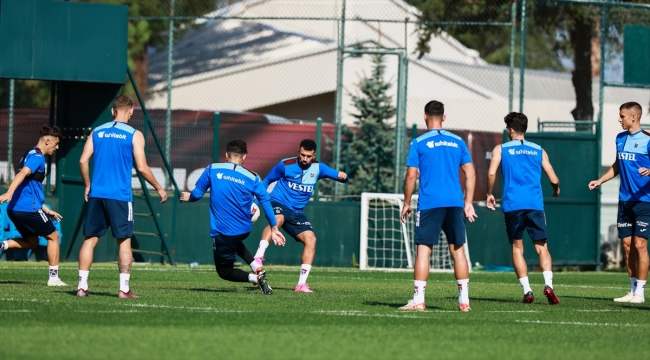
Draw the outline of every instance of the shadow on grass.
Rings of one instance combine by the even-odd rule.
[[[238,290],[233,288],[218,288],[214,289],[206,288],[190,288],[189,290],[192,291],[198,292],[213,293],[231,293],[238,292]],[[181,288],[175,290],[179,290],[186,291],[189,289],[184,288],[180,289]]]
[[[611,297],[593,297],[579,296],[565,295],[561,295],[561,294],[557,296],[561,299],[564,298],[569,298],[583,300],[587,300],[606,301],[610,301],[614,304],[616,304]]]
[[[98,296],[105,297],[109,297],[118,298],[118,293],[98,292],[89,292],[89,297],[94,297]],[[60,291],[60,293],[67,294],[76,298],[77,290],[66,290],[64,291]]]
[[[27,284],[27,282],[23,281],[6,280],[2,280],[1,282],[0,280],[0,285],[14,285]]]
[[[364,302],[364,305],[377,306],[388,307],[392,308],[397,309],[400,307],[405,305],[405,303],[393,303],[377,301],[368,301]],[[426,309],[430,310],[434,309],[439,310],[445,310],[445,308],[442,308],[437,306],[433,306],[427,305]]]

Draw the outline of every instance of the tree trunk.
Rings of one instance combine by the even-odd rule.
[[[134,58],[135,68],[133,72],[134,77],[139,91],[142,97],[143,101],[146,102],[148,70],[148,59],[146,49],[146,45],[141,53]],[[136,98],[134,102],[140,105]]]
[[[575,14],[574,19],[574,26],[569,33],[571,42],[574,52],[574,70],[572,73],[572,81],[576,96],[576,107],[571,111],[574,120],[593,120],[592,85],[592,77],[591,46],[593,27],[593,20],[583,14]],[[576,131],[591,131],[592,126],[582,126],[576,125]],[[577,8],[576,12],[581,11]]]

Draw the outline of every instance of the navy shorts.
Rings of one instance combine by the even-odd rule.
[[[293,211],[284,205],[278,202],[272,201],[271,203],[275,215],[284,215],[284,222],[281,228],[284,230],[292,237],[297,241],[296,237],[301,233],[307,231],[314,231],[309,220],[303,213],[298,213]]]
[[[439,241],[439,235],[442,229],[447,238],[448,244],[461,245],[466,242],[465,225],[465,218],[463,208],[457,207],[445,207],[417,211],[416,215],[415,236],[414,244],[437,245]]]
[[[618,235],[620,239],[633,236],[634,235],[641,238],[649,239],[648,232],[648,226],[650,222],[650,203],[633,201],[619,201],[618,206],[618,214],[617,219]]]
[[[27,212],[7,210],[7,214],[9,218],[13,223],[23,239],[41,236],[46,237],[57,231],[50,217],[40,208],[37,212]]]
[[[543,210],[513,210],[515,211],[504,212],[507,233],[510,244],[514,244],[514,240],[519,240],[523,238],[524,227],[533,241],[543,240],[547,239],[546,228],[547,230],[545,214]]]
[[[231,265],[236,261],[237,249],[238,244],[247,238],[250,233],[245,233],[245,234],[229,236],[227,235],[218,235],[213,238],[213,250],[214,262],[217,269],[222,265]]]
[[[85,237],[104,236],[109,226],[111,227],[113,234],[116,239],[131,238],[133,233],[134,227],[133,210],[131,202],[99,198],[88,198],[83,232]]]

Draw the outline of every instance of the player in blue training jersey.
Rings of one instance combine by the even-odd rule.
[[[477,217],[472,204],[475,184],[475,171],[471,156],[465,143],[459,136],[442,129],[442,124],[446,119],[444,112],[444,105],[438,101],[431,101],[424,107],[424,119],[428,128],[428,132],[411,141],[406,164],[407,168],[404,184],[404,206],[401,213],[401,222],[406,223],[406,217],[412,214],[411,200],[419,170],[420,181],[415,230],[416,258],[414,273],[414,297],[399,310],[425,310],[425,291],[430,269],[430,259],[433,245],[437,245],[441,228],[446,235],[450,252],[454,262],[454,271],[459,290],[458,304],[461,311],[470,311],[468,292],[469,269],[464,246],[466,241],[465,230],[465,218],[472,222]],[[465,192],[464,197],[459,176],[461,168],[465,175]]]
[[[47,208],[44,203],[43,182],[46,170],[45,155],[52,155],[57,150],[61,135],[59,127],[43,126],[39,134],[39,140],[36,146],[25,153],[21,159],[17,168],[18,172],[6,193],[0,196],[0,203],[9,202],[7,209],[7,215],[14,224],[21,235],[22,239],[7,240],[0,243],[0,251],[11,249],[35,249],[39,244],[39,235],[47,239],[47,253],[50,275],[47,286],[68,286],[59,279],[58,269],[60,252],[59,237],[52,220],[60,221],[62,217],[58,213]]]
[[[553,290],[552,277],[552,259],[547,246],[546,222],[540,178],[542,168],[549,179],[554,192],[552,197],[556,197],[560,195],[559,180],[554,171],[547,154],[539,145],[525,140],[525,133],[527,129],[528,120],[525,114],[512,112],[505,117],[507,135],[511,141],[497,146],[493,149],[487,180],[487,207],[495,211],[496,201],[492,193],[494,186],[499,165],[501,165],[504,184],[502,194],[502,209],[504,214],[508,239],[512,248],[512,259],[516,274],[524,291],[523,303],[531,303],[535,300],[529,283],[527,265],[524,257],[523,232],[525,228],[532,239],[536,251],[539,257],[539,261],[545,283],[544,294],[547,298],[550,305],[555,305],[561,303]]]
[[[294,291],[309,293],[313,292],[306,282],[314,260],[317,240],[310,222],[303,212],[313,193],[317,180],[327,178],[342,182],[348,182],[347,174],[333,169],[326,165],[315,161],[316,150],[316,143],[310,139],[304,139],[300,144],[298,157],[294,157],[281,160],[264,179],[264,187],[267,188],[272,182],[277,182],[271,194],[271,199],[276,221],[286,232],[296,240],[303,243],[302,263],[298,283]],[[270,243],[271,237],[270,227],[266,227],[254,259],[261,264],[266,250]],[[282,246],[286,243],[273,240],[275,244]]]
[[[81,297],[88,296],[88,277],[93,258],[93,253],[100,237],[104,235],[110,226],[119,246],[118,263],[120,282],[118,298],[138,298],[129,288],[131,266],[133,258],[131,246],[131,239],[134,229],[132,188],[131,186],[133,163],[146,181],[153,186],[161,198],[161,204],[167,200],[167,193],[154,177],[147,163],[144,150],[145,142],[143,134],[127,124],[133,113],[133,102],[128,96],[120,95],[115,99],[111,111],[115,120],[99,126],[94,129],[85,144],[80,160],[80,169],[85,188],[86,213],[83,229],[85,239],[79,254],[79,281],[77,295]],[[92,178],[92,183],[89,174],[89,164],[91,157],[94,163]]]
[[[617,225],[618,229],[618,235],[622,242],[624,249],[628,273],[630,277],[631,291],[622,297],[613,300],[617,302],[644,303],[644,290],[647,279],[649,260],[647,247],[650,218],[650,167],[650,133],[642,129],[640,125],[642,110],[641,106],[635,102],[628,102],[621,105],[619,109],[619,121],[624,131],[616,136],[616,146],[617,156],[615,162],[601,178],[590,182],[588,186],[590,190],[598,188],[601,184],[610,180],[620,173],[620,181]]]
[[[261,180],[257,175],[242,166],[247,154],[247,144],[241,140],[234,140],[227,144],[226,163],[213,163],[206,168],[196,183],[195,189],[191,192],[182,192],[181,201],[193,202],[199,200],[210,189],[210,210],[211,228],[210,235],[213,239],[213,252],[216,271],[222,279],[234,282],[248,282],[257,284],[263,294],[272,294],[272,288],[267,284],[266,273],[261,265],[256,263],[253,257],[243,243],[248,236],[252,228],[251,209],[253,202],[253,196],[257,197],[265,211],[266,217],[271,227],[271,235],[274,241],[283,242],[284,238],[280,232],[273,214],[269,196]],[[237,254],[251,266],[253,273],[248,273],[242,270],[233,268]]]

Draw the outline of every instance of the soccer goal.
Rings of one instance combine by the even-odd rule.
[[[404,202],[403,194],[369,193],[362,193],[361,201],[360,246],[360,270],[406,271],[413,268],[416,249],[414,243],[415,217],[417,210],[417,195],[413,195],[411,205],[413,212],[411,217],[406,224],[401,222],[400,217]],[[449,252],[446,237],[442,231],[439,235],[439,244],[434,246],[430,262],[432,272],[453,272],[453,260]],[[471,268],[467,243],[464,247],[466,256]]]

